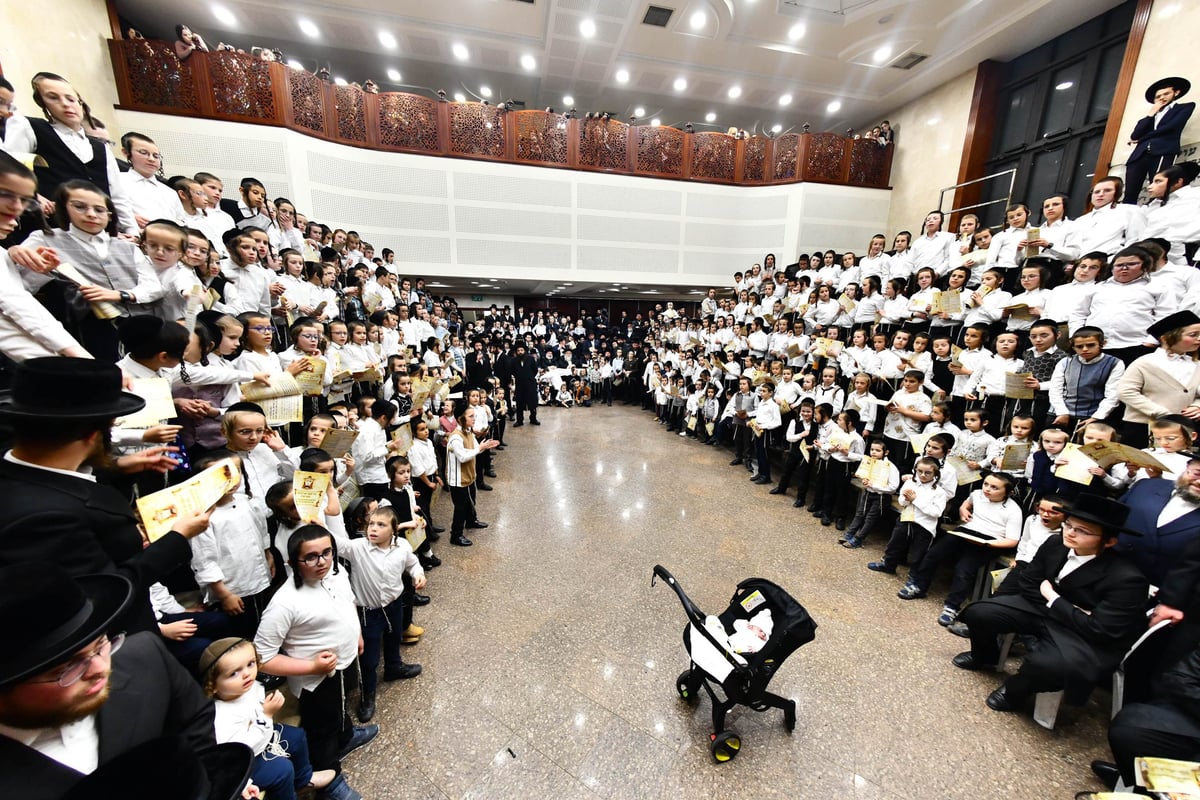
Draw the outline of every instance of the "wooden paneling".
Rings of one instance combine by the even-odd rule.
[[[1124,113],[1132,85],[1133,76],[1140,53],[1154,0],[1139,0],[1130,31],[1111,107],[1094,172],[1097,178],[1108,174],[1113,154],[1120,136]]]
[[[991,153],[993,137],[997,116],[997,98],[1003,77],[1003,64],[995,61],[985,61],[978,65],[957,183],[961,183],[983,176]],[[952,208],[962,208],[979,202],[984,184],[978,183],[956,189],[952,203]],[[953,214],[946,229],[953,232],[958,230],[959,214]]]

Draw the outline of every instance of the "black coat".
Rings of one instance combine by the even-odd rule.
[[[478,388],[486,386],[493,372],[491,358],[486,352],[479,354],[472,352],[467,355],[465,360],[467,377],[467,388]]]
[[[166,735],[182,735],[196,750],[215,744],[213,702],[202,693],[199,685],[164,647],[157,634],[143,633],[128,637],[123,647],[114,655],[109,698],[96,715],[99,746],[98,763],[102,765],[139,744]],[[83,777],[80,773],[16,741],[0,735],[0,795],[23,800],[56,800]]]
[[[149,601],[149,587],[192,558],[189,544],[183,536],[172,531],[145,549],[128,501],[112,487],[77,478],[28,467],[0,459],[0,497],[4,497],[4,513],[0,519],[0,566],[36,560],[52,560],[71,574],[120,573],[131,579],[135,587],[135,602],[123,621],[127,632],[158,630]]]

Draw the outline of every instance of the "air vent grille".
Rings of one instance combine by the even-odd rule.
[[[904,70],[910,70],[916,66],[929,58],[930,55],[911,52],[898,59],[890,65],[893,68]]]
[[[660,27],[666,27],[675,10],[653,5],[649,5],[643,20],[644,24]]]

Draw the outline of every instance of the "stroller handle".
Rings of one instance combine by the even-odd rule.
[[[652,574],[651,587],[655,586],[658,578],[662,578],[676,593],[689,618],[698,624],[702,624],[705,618],[704,614],[687,595],[672,574],[661,565],[655,565]]]

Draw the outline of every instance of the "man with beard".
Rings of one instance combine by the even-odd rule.
[[[208,512],[181,516],[173,530],[145,548],[128,501],[115,489],[98,481],[93,469],[108,465],[107,448],[114,419],[131,414],[146,405],[141,397],[122,391],[121,372],[115,365],[89,359],[51,357],[26,360],[16,367],[11,394],[0,399],[0,417],[14,428],[14,445],[0,460],[0,497],[5,497],[5,514],[0,526],[0,566],[50,559],[72,575],[103,573],[126,575],[135,585],[135,600],[120,621],[126,631],[158,631],[148,594],[150,586],[192,558],[188,540],[208,528]],[[152,449],[133,458],[162,459],[162,448]]]
[[[1200,537],[1200,457],[1193,457],[1174,483],[1163,478],[1138,480],[1121,500],[1130,510],[1127,526],[1141,536],[1122,534],[1115,549],[1135,563],[1153,586],[1163,586],[1168,576],[1178,565],[1189,544]]]
[[[7,636],[0,664],[0,793],[25,800],[58,799],[84,776],[137,745],[164,735],[179,735],[196,749],[215,745],[213,707],[196,682],[164,648],[157,633],[121,634],[119,621],[134,598],[135,589],[127,577],[109,574],[72,577],[52,562],[34,561],[0,568],[0,624]]]
[[[538,401],[537,386],[538,365],[535,358],[527,354],[525,343],[518,343],[516,347],[516,356],[512,364],[512,373],[514,381],[514,402],[516,409],[516,420],[514,427],[523,427],[525,412],[529,412],[531,425],[540,425],[537,416],[537,405]]]

